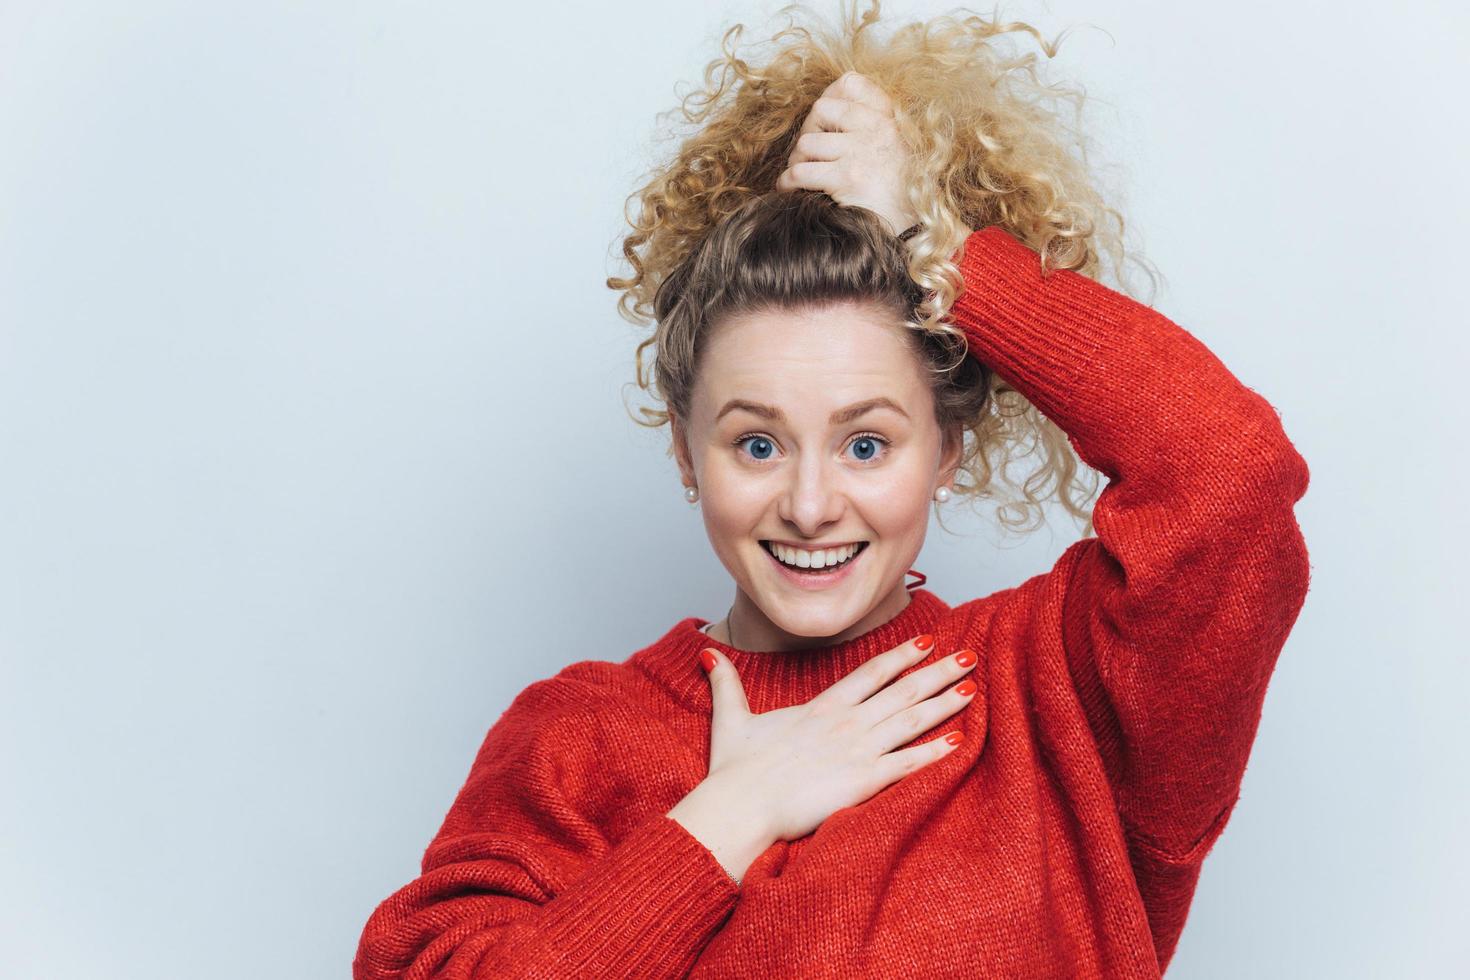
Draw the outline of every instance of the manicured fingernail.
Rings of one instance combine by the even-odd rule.
[[[707,672],[711,671],[717,664],[717,659],[713,650],[709,648],[701,650],[699,656],[704,669]]]
[[[971,679],[966,679],[959,684],[954,688],[955,692],[961,696],[968,697],[974,694],[977,689],[976,683]]]
[[[958,665],[962,667],[970,667],[976,663],[976,654],[971,649],[966,649],[955,654],[955,660]]]
[[[934,637],[929,634],[923,634],[914,640],[914,646],[920,650],[928,650],[934,645]]]
[[[951,745],[957,745],[963,740],[964,736],[961,731],[956,730],[944,736],[944,741]]]

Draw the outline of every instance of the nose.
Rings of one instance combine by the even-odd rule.
[[[822,528],[841,519],[846,504],[841,482],[841,474],[832,472],[822,454],[803,454],[794,467],[788,468],[789,478],[778,503],[778,516],[799,530],[803,536],[815,537],[819,535]]]

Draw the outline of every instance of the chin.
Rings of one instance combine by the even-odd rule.
[[[832,636],[844,632],[864,617],[870,609],[869,593],[860,582],[850,582],[837,589],[805,593],[776,586],[760,588],[750,594],[752,599],[773,624],[790,635],[813,638]]]
[[[811,638],[829,637],[842,633],[862,618],[861,614],[849,614],[844,610],[836,609],[826,610],[798,608],[786,611],[774,610],[767,614],[775,625],[790,635]]]

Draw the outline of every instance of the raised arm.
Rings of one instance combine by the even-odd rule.
[[[1042,279],[1038,253],[994,225],[969,236],[959,263],[966,283],[950,317],[969,337],[972,350],[1065,431],[1080,457],[1109,480],[1093,509],[1096,537],[1079,541],[1055,564],[1050,585],[1063,590],[1059,632],[1071,679],[1105,765],[1129,839],[1155,861],[1186,865],[1202,860],[1235,803],[1273,666],[1306,597],[1309,575],[1308,555],[1292,509],[1308,487],[1308,467],[1289,441],[1271,404],[1241,382],[1195,337],[1156,311],[1079,273],[1061,270]]]
[[[599,753],[610,748],[605,708],[594,708],[607,694],[594,686],[558,677],[529,686],[488,732],[464,785],[423,857],[420,875],[380,903],[365,925],[353,964],[353,980],[485,980],[489,978],[586,977],[684,977],[737,902],[740,889],[707,848],[661,810],[632,818],[613,781],[599,776]]]

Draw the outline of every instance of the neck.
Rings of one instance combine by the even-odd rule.
[[[907,607],[912,598],[902,581],[866,615],[840,632],[829,636],[807,636],[789,633],[774,622],[738,587],[735,600],[727,617],[709,631],[710,635],[729,645],[745,650],[788,652],[834,645],[864,634],[889,621]]]

